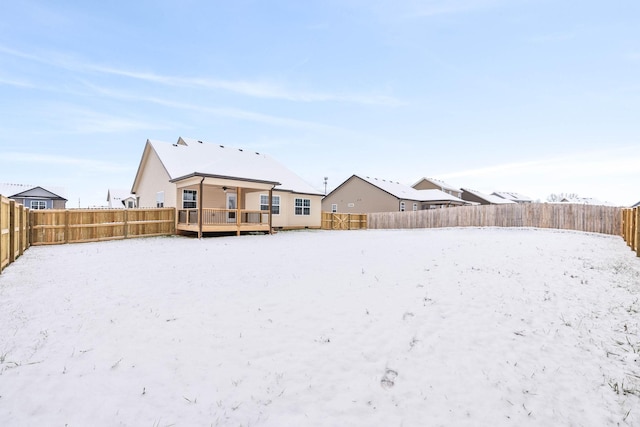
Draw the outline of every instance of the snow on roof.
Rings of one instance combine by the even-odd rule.
[[[53,187],[49,186],[45,187],[41,186],[24,184],[4,183],[0,183],[0,194],[6,197],[10,197],[39,187],[59,197],[64,198],[65,189],[62,187]]]
[[[463,200],[437,189],[421,190],[417,190],[412,187],[393,181],[356,175],[361,179],[375,186],[400,199],[420,201],[425,202],[432,201],[454,201],[462,203],[466,203]]]
[[[515,202],[533,202],[533,199],[519,193],[513,192],[495,192],[491,194],[500,197],[504,199],[511,200]]]
[[[498,196],[486,194],[479,191],[465,188],[463,188],[462,191],[470,193],[482,199],[483,199],[492,204],[511,204],[516,202],[503,198]]]
[[[428,181],[434,184],[435,185],[439,186],[443,189],[449,190],[452,191],[461,192],[461,189],[447,183],[443,181],[433,178],[428,178],[424,177],[419,180],[414,186],[424,180]]]
[[[158,141],[147,140],[156,152],[172,180],[188,176],[195,173],[222,176],[250,180],[256,180],[281,183],[275,187],[276,190],[289,191],[306,194],[323,195],[323,193],[314,188],[294,173],[266,154],[187,138],[180,138],[175,144]]]
[[[576,204],[592,205],[603,206],[618,206],[609,202],[604,202],[598,199],[592,198],[574,197],[576,198],[564,198],[560,201],[561,203]]]
[[[119,207],[124,207],[126,200],[131,198],[135,200],[136,196],[130,193],[130,191],[121,189],[108,189],[107,200],[109,202],[109,206],[114,208]]]

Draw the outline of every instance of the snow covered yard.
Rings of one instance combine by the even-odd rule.
[[[619,237],[549,230],[488,228],[336,232],[289,232],[276,235],[197,239],[171,237],[32,248],[0,275],[0,423],[4,426],[168,426],[216,425],[247,426],[471,426],[552,425],[591,426],[640,424],[640,363],[639,358],[640,262]]]

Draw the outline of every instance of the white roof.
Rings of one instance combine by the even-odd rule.
[[[516,202],[520,201],[521,202],[532,202],[534,201],[530,198],[524,195],[514,192],[495,192],[491,195],[495,195],[504,199],[511,200]]]
[[[486,194],[479,191],[464,188],[461,190],[472,194],[487,201],[492,204],[512,204],[516,202],[498,196]]]
[[[443,181],[433,178],[428,178],[424,177],[419,180],[414,186],[421,182],[421,181],[426,180],[434,184],[439,186],[444,189],[452,191],[461,192],[461,189],[447,183]]]
[[[442,191],[437,189],[421,190],[417,190],[412,187],[393,181],[356,175],[361,179],[383,190],[399,199],[420,201],[424,202],[443,201],[453,201],[465,204],[465,201]]]
[[[172,180],[195,174],[212,175],[249,180],[276,182],[281,183],[274,189],[279,190],[305,194],[324,195],[294,173],[266,154],[185,138],[180,138],[176,144],[148,140],[148,142],[156,152]]]
[[[0,194],[6,197],[10,197],[12,196],[26,191],[38,187],[40,187],[63,198],[65,197],[65,189],[62,187],[40,186],[36,185],[19,184],[9,183],[0,183]]]
[[[108,189],[107,200],[109,203],[109,207],[116,208],[124,208],[125,206],[124,202],[131,198],[135,200],[136,198],[135,194],[131,194],[129,190],[117,189]]]
[[[564,198],[560,201],[561,203],[576,204],[592,205],[605,206],[618,206],[609,202],[604,202],[600,200],[593,198],[587,198],[577,197],[575,198]]]

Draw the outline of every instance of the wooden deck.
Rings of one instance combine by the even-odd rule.
[[[202,223],[200,226],[199,209],[178,209],[177,230],[181,231],[200,232],[234,232],[238,235],[243,232],[270,232],[269,213],[264,211],[246,210],[212,209],[202,209]]]

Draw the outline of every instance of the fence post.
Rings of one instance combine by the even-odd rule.
[[[9,265],[15,261],[15,252],[16,234],[15,230],[16,226],[16,217],[15,219],[16,204],[15,200],[10,200],[9,203],[9,261]]]
[[[636,246],[635,248],[636,254],[639,258],[640,256],[640,207],[635,207],[633,211],[635,215],[635,228],[634,232],[635,236],[635,242]]]
[[[69,219],[69,209],[65,210],[65,219],[64,238],[64,242],[65,244],[68,243],[69,239],[69,232],[70,228]]]

